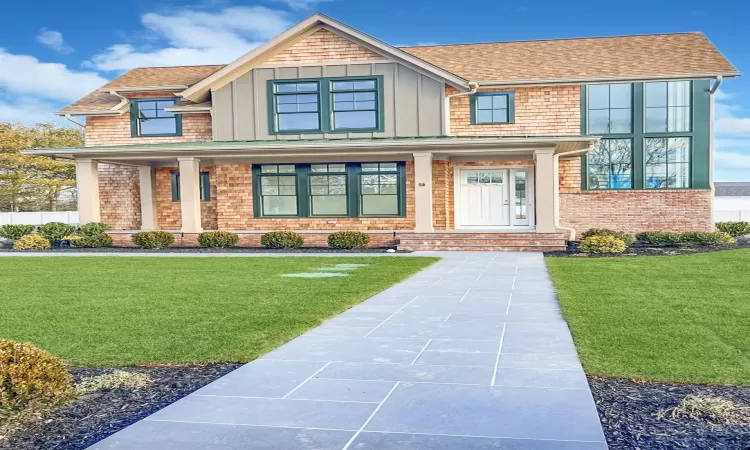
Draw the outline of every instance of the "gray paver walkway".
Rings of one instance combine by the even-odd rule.
[[[91,447],[97,449],[426,449],[599,450],[607,448],[595,406],[567,326],[559,312],[557,301],[541,253],[445,253],[442,260],[423,272],[371,298],[292,341]]]

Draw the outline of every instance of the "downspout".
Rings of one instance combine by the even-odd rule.
[[[112,111],[118,111],[122,108],[129,103],[129,99],[116,92],[115,90],[111,90],[110,89],[109,94],[117,97],[121,99],[120,103],[113,107],[109,109]]]
[[[65,114],[64,117],[66,119],[77,125],[82,128],[85,128],[85,124],[74,119],[72,117],[70,114]]]
[[[469,88],[470,86],[470,91],[466,92],[459,92],[455,94],[449,95],[445,97],[444,118],[443,117],[444,122],[445,136],[452,136],[450,125],[450,100],[455,97],[468,95],[472,95],[476,93],[479,87],[479,82],[468,82]]]
[[[723,77],[720,75],[716,77],[716,81],[710,89],[709,92],[710,99],[709,100],[709,187],[711,191],[711,199],[710,216],[711,224],[714,224],[715,217],[714,212],[714,197],[715,193],[714,178],[714,158],[715,154],[714,135],[715,107],[715,94],[722,83]]]
[[[559,160],[561,156],[568,156],[578,154],[583,154],[593,149],[594,145],[592,145],[585,149],[568,151],[554,154],[553,159],[554,187],[553,185],[554,198],[553,204],[554,224],[556,229],[567,231],[569,234],[569,240],[574,241],[576,236],[576,232],[574,229],[567,227],[560,226],[560,194],[559,185],[560,181],[559,172]]]

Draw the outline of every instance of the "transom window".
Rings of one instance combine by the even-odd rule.
[[[179,100],[175,99],[150,99],[148,100],[131,100],[131,134],[133,137],[146,136],[176,136],[182,134],[182,124],[181,115],[164,110],[173,106]]]
[[[645,142],[645,184],[647,189],[678,188],[690,188],[690,138],[647,138]]]
[[[210,201],[211,197],[210,192],[210,172],[199,172],[200,198],[201,201]],[[174,170],[171,174],[171,185],[172,201],[177,202],[181,200],[180,181],[180,172]]]
[[[402,217],[405,213],[405,188],[404,165],[400,163],[331,163],[325,164],[268,165],[254,166],[254,205],[256,217],[273,217],[284,216],[307,217],[351,217],[380,216]]]
[[[383,124],[382,113],[382,75],[373,77],[327,78],[293,81],[269,80],[270,104],[269,109],[274,116],[269,121],[270,127],[269,132],[273,134],[286,133],[292,134],[342,132],[365,132],[382,131]]]
[[[512,123],[514,120],[513,116],[514,102],[514,92],[499,92],[497,93],[487,93],[475,94],[472,98],[472,124],[493,124]]]
[[[645,83],[645,132],[683,132],[690,131],[691,95],[691,81],[671,81],[669,82],[659,82]]]
[[[587,129],[589,134],[626,134],[632,132],[632,84],[596,84],[588,86],[587,105],[587,114],[588,120]]]
[[[588,189],[632,189],[632,170],[633,166],[632,139],[602,139],[597,143],[596,148],[587,153],[588,178]]]

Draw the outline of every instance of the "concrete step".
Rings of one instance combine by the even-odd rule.
[[[539,252],[566,251],[566,245],[506,245],[484,244],[416,244],[402,245],[400,244],[397,246],[398,250],[411,251],[510,251],[535,251]]]
[[[516,246],[533,245],[566,246],[565,239],[559,239],[547,238],[543,239],[527,238],[524,239],[520,238],[410,238],[402,237],[398,240],[400,245],[491,245],[500,246],[511,245]]]
[[[510,233],[488,232],[479,232],[475,233],[467,232],[435,232],[433,233],[397,233],[397,238],[441,238],[445,239],[492,238],[517,239],[565,239],[565,233],[536,233],[532,232],[524,233]]]

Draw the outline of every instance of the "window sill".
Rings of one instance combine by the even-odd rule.
[[[133,138],[154,137],[181,137],[184,135],[180,134],[149,134],[145,135],[136,135],[130,136]]]

